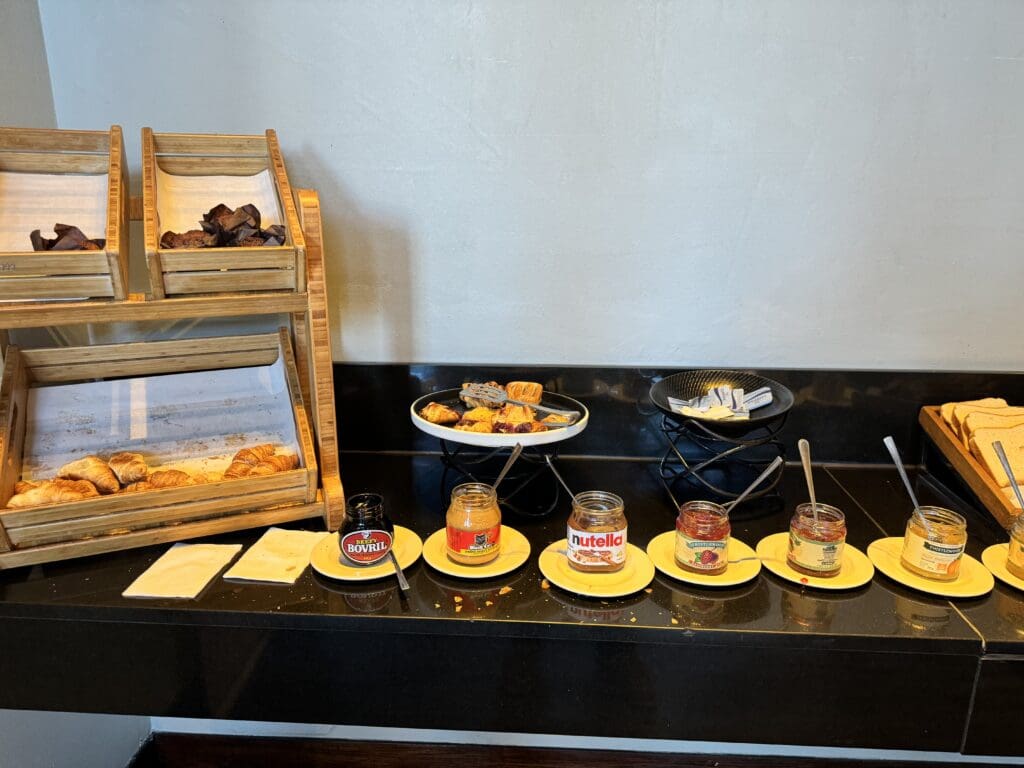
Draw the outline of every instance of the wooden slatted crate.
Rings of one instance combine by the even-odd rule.
[[[305,242],[276,134],[273,130],[267,130],[265,136],[246,136],[154,133],[149,127],[142,130],[143,170],[143,214],[145,247],[150,279],[150,291],[153,298],[199,294],[263,291],[306,291]],[[195,209],[193,229],[197,229],[202,215],[217,202],[224,202],[232,207],[252,201],[239,200],[232,203],[220,197],[216,177],[253,178],[265,171],[269,172],[287,241],[281,246],[164,249],[159,240],[168,227],[161,220],[162,200],[158,197],[160,173],[178,177],[210,177],[210,197],[205,209]]]
[[[105,233],[85,232],[90,237],[105,236],[105,249],[96,251],[31,251],[28,230],[24,232],[25,248],[0,250],[0,301],[39,301],[75,298],[126,299],[128,283],[128,182],[121,128],[113,125],[108,132],[47,129],[0,128],[0,172],[67,177],[67,187],[73,186],[75,179],[106,174],[106,194],[102,210],[90,210],[89,215],[105,221]],[[53,236],[48,228],[57,223],[80,226],[76,220],[53,221],[54,214],[73,218],[74,212],[55,213],[52,200],[41,197],[9,205],[5,215],[12,216],[14,207],[21,209],[19,213],[36,222],[44,237]],[[0,223],[6,211],[0,208]]]
[[[30,350],[9,346],[0,387],[0,569],[201,536],[232,530],[276,524],[323,514],[324,509],[313,433],[303,399],[289,332],[283,328],[277,333],[241,336]],[[82,381],[271,365],[282,361],[300,459],[300,468],[264,476],[222,480],[189,486],[118,494],[43,506],[12,509],[4,508],[22,474],[30,387]],[[137,450],[139,446],[126,445],[124,449]]]

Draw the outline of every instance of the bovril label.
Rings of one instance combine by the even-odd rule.
[[[567,529],[567,556],[569,560],[581,565],[597,565],[601,564],[616,565],[623,563],[626,558],[627,530],[624,528],[620,530],[600,532],[592,532],[579,530],[569,525]]]
[[[362,530],[349,533],[342,537],[340,543],[341,552],[347,559],[359,565],[366,565],[374,563],[386,557],[392,546],[392,537],[386,530]]]

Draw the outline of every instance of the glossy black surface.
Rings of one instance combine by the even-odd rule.
[[[951,605],[920,598],[878,578],[864,588],[835,595],[808,591],[764,572],[752,583],[724,591],[696,590],[659,575],[646,591],[622,600],[592,600],[543,587],[535,558],[507,577],[476,583],[446,578],[420,562],[406,571],[413,590],[404,598],[390,579],[362,586],[333,583],[307,571],[293,587],[216,581],[196,601],[136,601],[120,598],[120,592],[166,549],[156,547],[0,573],[0,706],[223,718],[947,750],[959,750],[976,674],[982,639]],[[426,536],[441,526],[445,491],[437,456],[343,455],[347,492],[382,490],[395,521]],[[611,489],[625,498],[632,542],[643,545],[675,520],[650,462],[591,460],[561,461],[564,477],[575,489]],[[780,497],[745,504],[733,514],[733,534],[753,546],[762,536],[785,529],[793,508],[806,494],[799,471],[785,473]],[[882,532],[835,481],[856,485],[864,470],[816,471],[818,497],[847,511],[850,543],[863,548]],[[530,538],[535,553],[564,534],[565,514],[542,520],[506,517]],[[943,680],[943,696],[917,683],[926,675]],[[217,538],[251,544],[257,531]]]
[[[591,412],[591,422],[586,431],[565,444],[565,454],[659,457],[666,447],[660,430],[661,414],[647,396],[653,382],[689,366],[662,369],[512,366],[336,364],[334,376],[342,446],[351,450],[437,450],[437,441],[417,431],[409,421],[408,405],[425,393],[460,385],[466,379],[507,381],[521,379],[541,381],[547,389],[563,393],[583,402]],[[893,434],[908,460],[916,464],[924,440],[916,420],[921,405],[999,395],[1013,402],[1024,402],[1024,375],[1004,373],[912,372],[888,371],[830,371],[763,369],[755,371],[779,382],[794,392],[795,403],[782,435],[793,458],[797,439],[806,436],[813,444],[816,461],[882,463],[889,461],[880,441],[885,434]]]

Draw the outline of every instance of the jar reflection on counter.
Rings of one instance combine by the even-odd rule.
[[[797,507],[790,524],[789,546],[787,556],[788,564],[795,570],[806,575],[827,578],[836,576],[841,570],[844,545],[847,532],[844,513],[837,508],[826,504],[819,503],[812,507],[811,503],[804,503]]]
[[[567,524],[567,559],[571,568],[583,572],[613,572],[621,570],[625,564],[627,549],[627,526],[623,500],[617,495],[602,491],[588,491],[577,494],[573,500],[573,509]]]
[[[964,517],[948,509],[930,506],[922,506],[908,519],[901,556],[901,563],[909,571],[925,578],[940,581],[954,581],[959,575],[961,563],[967,540],[966,521]]]
[[[706,501],[690,501],[681,505],[676,523],[676,533],[674,553],[675,560],[679,567],[687,571],[709,575],[717,575],[725,572],[728,566],[728,546],[731,529],[727,510],[721,505]]]
[[[455,562],[468,565],[484,564],[496,559],[500,550],[501,513],[494,488],[483,483],[467,483],[456,486],[453,490],[446,518],[446,550],[448,558]]]

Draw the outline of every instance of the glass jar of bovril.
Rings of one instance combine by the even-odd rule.
[[[392,547],[394,536],[394,527],[386,513],[382,495],[375,493],[362,493],[350,497],[346,502],[345,516],[339,534],[339,543],[341,562],[355,566],[365,566],[374,564],[386,558]]]
[[[940,581],[953,581],[958,577],[967,540],[966,519],[957,513],[940,507],[922,506],[908,519],[901,556],[901,564],[909,571],[925,578]]]

